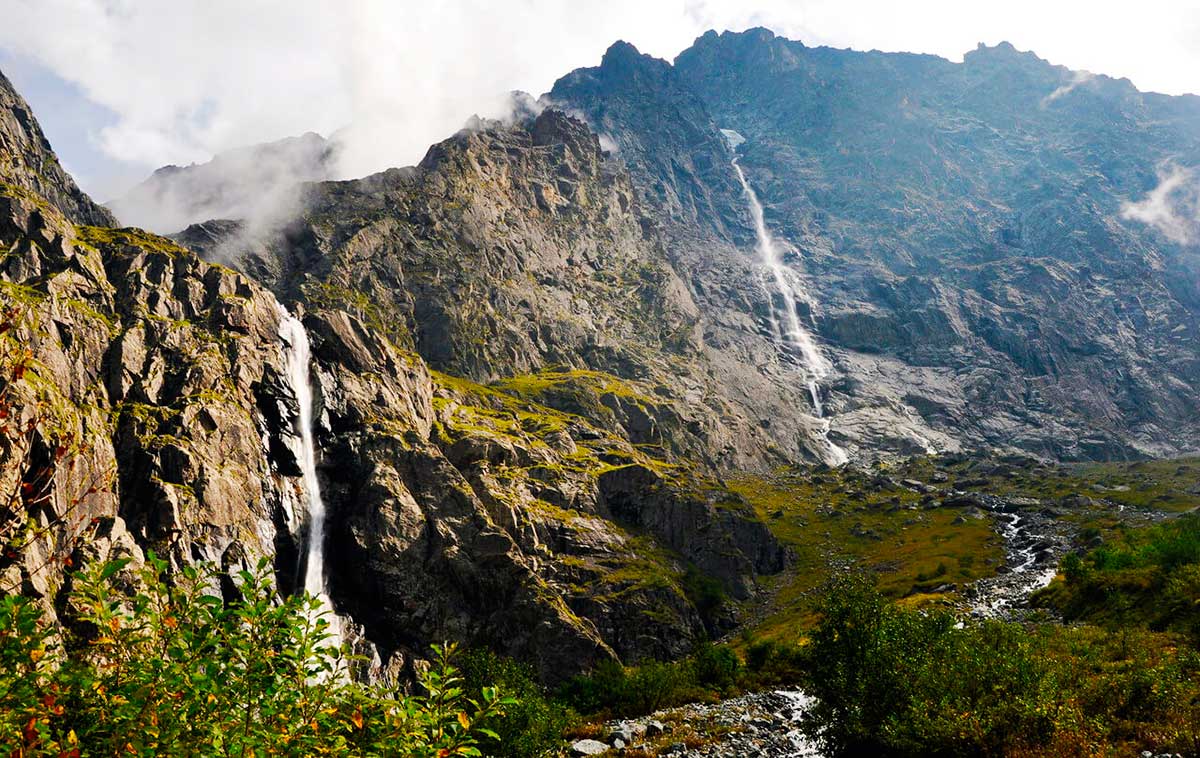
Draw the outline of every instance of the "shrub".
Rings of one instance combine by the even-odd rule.
[[[796,684],[803,678],[806,663],[802,648],[797,644],[768,640],[757,640],[750,642],[746,649],[746,666],[747,672],[745,685],[758,689],[766,687],[784,685],[791,686]]]
[[[719,581],[701,572],[693,566],[689,565],[682,579],[681,585],[685,594],[694,605],[708,629],[710,634],[715,634],[714,630],[717,617],[724,607],[726,602],[726,595]]]
[[[826,597],[823,616],[807,650],[807,690],[818,699],[806,718],[804,729],[836,754],[1002,754],[1025,744],[1044,745],[1051,735],[1057,710],[1049,680],[1053,672],[1032,656],[1027,636],[1019,627],[993,623],[962,630],[951,613],[907,611],[887,604],[867,578],[855,577],[837,583]]]
[[[78,622],[57,645],[33,600],[8,595],[0,603],[0,754],[29,756],[52,755],[341,755],[349,752],[404,756],[480,755],[479,740],[493,737],[484,726],[510,704],[489,687],[469,697],[450,659],[452,648],[435,649],[432,667],[419,679],[420,694],[409,696],[348,681],[343,653],[330,642],[329,627],[313,597],[279,599],[270,583],[269,563],[237,575],[239,599],[227,603],[211,592],[216,576],[211,566],[187,567],[165,579],[166,564],[152,555],[135,574],[137,591],[127,595],[113,590],[114,577],[127,568],[125,560],[101,565],[75,576],[69,602]]]
[[[692,657],[693,676],[698,685],[724,692],[730,691],[736,687],[742,667],[741,661],[733,650],[727,647],[705,643],[697,648]]]
[[[1083,556],[1067,555],[1062,564],[1065,581],[1053,585],[1035,599],[1038,603],[1053,606],[1069,620],[1083,620],[1120,629],[1136,626],[1157,630],[1173,630],[1189,634],[1200,631],[1200,524],[1200,514],[1187,514],[1159,524],[1123,532],[1118,539],[1100,546]]]
[[[466,652],[458,659],[467,691],[477,691],[489,685],[495,686],[501,694],[514,700],[503,712],[485,720],[482,725],[498,735],[498,740],[491,740],[486,746],[487,754],[495,758],[530,758],[552,754],[561,746],[563,732],[576,721],[570,710],[560,703],[549,699],[529,666],[486,650],[477,649]]]
[[[1127,627],[1112,633],[1095,627],[1029,626],[1010,622],[959,623],[950,613],[913,611],[887,604],[868,579],[859,577],[843,580],[830,589],[823,602],[824,616],[805,649],[805,689],[817,698],[802,726],[833,755],[1036,755],[1129,754],[1151,746],[1157,752],[1195,753],[1200,719],[1199,654],[1178,646],[1178,637]]]
[[[735,653],[726,647],[702,645],[691,658],[672,662],[647,661],[635,666],[625,667],[615,661],[604,661],[591,673],[575,677],[566,683],[556,696],[559,701],[584,715],[609,715],[632,717],[648,714],[661,709],[699,700],[712,699],[717,693],[730,694],[740,686],[741,665]]]

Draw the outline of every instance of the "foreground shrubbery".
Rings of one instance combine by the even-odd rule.
[[[823,619],[805,650],[805,688],[818,699],[804,727],[838,755],[1089,755],[1147,747],[1193,754],[1200,745],[1200,656],[1160,635],[1133,632],[1109,633],[1095,628],[1031,627],[999,621],[961,627],[949,612],[912,612],[887,603],[864,578],[841,581],[826,598]]]
[[[74,577],[65,614],[75,622],[54,637],[34,602],[11,595],[0,599],[0,755],[374,755],[425,756],[482,755],[509,758],[555,754],[578,713],[588,717],[635,716],[696,700],[713,700],[747,691],[799,684],[818,699],[803,727],[833,755],[1068,755],[1168,751],[1195,754],[1200,747],[1200,656],[1187,637],[1125,626],[1117,630],[992,622],[962,625],[950,612],[908,610],[887,602],[867,579],[851,578],[836,584],[823,599],[821,622],[804,643],[748,642],[741,656],[726,646],[704,645],[686,660],[624,667],[610,662],[548,696],[525,666],[480,650],[461,654],[451,666],[448,651],[439,651],[413,695],[352,683],[340,651],[333,647],[315,599],[277,599],[265,564],[238,577],[236,602],[214,597],[211,568],[186,568],[165,580],[165,564],[153,558],[139,571],[115,562]],[[1182,519],[1129,537],[1070,571],[1066,585],[1074,590],[1119,571],[1163,572],[1145,591],[1153,599],[1179,584],[1178,572],[1192,570],[1194,524]]]
[[[328,626],[312,598],[279,599],[270,584],[267,564],[238,576],[240,599],[229,604],[209,593],[214,584],[211,568],[186,568],[164,580],[165,563],[151,557],[146,566],[128,578],[123,563],[111,563],[75,577],[69,603],[78,621],[63,640],[55,640],[34,602],[10,595],[0,599],[0,754],[17,756],[144,755],[374,755],[419,756],[483,755],[479,746],[496,738],[485,727],[511,704],[490,687],[467,692],[445,649],[436,651],[434,664],[421,678],[417,696],[350,683],[339,651],[329,643]],[[119,584],[138,589],[127,594],[113,589]]]
[[[577,720],[575,712],[564,704],[549,697],[537,680],[530,666],[482,649],[474,649],[455,659],[461,669],[466,691],[480,691],[483,687],[496,686],[509,700],[502,713],[494,714],[482,720],[482,726],[499,737],[488,744],[486,752],[490,758],[531,758],[555,753],[561,746],[563,732]]]

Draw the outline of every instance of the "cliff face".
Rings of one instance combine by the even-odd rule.
[[[306,211],[281,234],[246,238],[240,225],[207,223],[190,227],[176,238],[212,259],[236,248],[239,267],[273,288],[282,300],[340,307],[355,313],[441,371],[487,383],[554,367],[598,371],[654,387],[651,413],[603,406],[591,418],[602,425],[618,420],[623,435],[637,443],[655,445],[713,470],[760,469],[788,460],[816,459],[815,421],[791,410],[806,403],[804,392],[779,383],[791,405],[774,389],[753,399],[753,389],[777,382],[737,345],[711,346],[705,333],[707,320],[673,266],[669,248],[621,164],[604,158],[597,137],[582,124],[552,109],[517,125],[481,124],[433,147],[419,166],[352,181],[310,186],[303,200]],[[539,400],[572,413],[585,412],[590,402],[573,397],[571,389],[554,387]],[[740,386],[726,378],[731,371],[746,379]]]
[[[689,570],[714,578],[733,597],[752,596],[758,575],[782,569],[784,552],[748,508],[710,473],[728,432],[705,414],[691,414],[683,390],[658,384],[675,354],[684,365],[696,351],[689,329],[696,312],[632,214],[632,187],[601,163],[594,137],[557,113],[522,128],[460,136],[435,151],[419,172],[393,172],[356,183],[315,186],[305,220],[244,263],[302,317],[312,344],[319,477],[330,514],[326,547],[330,595],[378,663],[394,674],[435,640],[460,639],[536,661],[547,678],[559,678],[603,658],[678,655],[704,634],[731,623],[723,612],[702,617],[686,590]],[[309,539],[304,485],[297,459],[298,389],[290,385],[279,301],[267,287],[160,236],[84,223],[108,218],[70,184],[44,142],[6,142],[3,164],[16,167],[0,187],[0,304],[4,317],[1,389],[20,423],[3,424],[3,590],[32,593],[59,613],[69,565],[153,549],[178,565],[203,558],[232,572],[270,555],[282,591],[294,589]],[[61,180],[47,198],[17,168],[32,165]],[[604,366],[645,365],[627,380],[583,367],[591,354]],[[522,296],[530,321],[500,320],[495,302],[512,309]],[[237,244],[239,225],[223,223],[199,230]],[[608,307],[589,311],[593,289]],[[562,282],[537,291],[528,281]]]
[[[549,99],[577,109],[619,145],[643,197],[690,196],[679,187],[706,186],[703,201],[662,205],[658,216],[674,237],[696,293],[722,293],[701,308],[720,307],[737,284],[726,273],[749,255],[749,216],[739,213],[729,150],[722,157],[718,128],[733,129],[746,139],[735,153],[766,208],[767,226],[791,248],[784,256],[813,301],[805,316],[843,375],[832,386],[833,437],[864,449],[886,446],[897,414],[910,420],[914,443],[922,435],[941,446],[930,430],[963,446],[1015,447],[1059,458],[1102,458],[1162,454],[1195,448],[1199,342],[1195,239],[1163,232],[1129,217],[1128,206],[1144,199],[1172,164],[1185,174],[1200,161],[1200,100],[1141,94],[1127,82],[1068,71],[1006,46],[978,49],[958,65],[932,56],[812,49],[762,30],[704,35],[671,66],[616,44],[598,68],[576,71],[556,83]],[[730,265],[709,266],[714,255]]]

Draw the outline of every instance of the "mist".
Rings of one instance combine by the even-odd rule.
[[[340,130],[345,139],[333,176],[345,179],[419,161],[429,145],[456,131],[471,115],[496,116],[508,91],[546,92],[558,75],[596,63],[609,44],[623,38],[648,54],[670,59],[706,29],[741,29],[760,24],[807,44],[929,52],[957,60],[980,41],[992,44],[1004,39],[1067,67],[1132,78],[1141,88],[1176,92],[1200,90],[1200,46],[1196,45],[1200,16],[1165,0],[1145,0],[1137,14],[1070,0],[1050,6],[1033,0],[1015,0],[1001,9],[939,0],[917,0],[902,7],[873,0],[762,0],[751,5],[733,0],[572,0],[513,0],[505,4],[476,0],[353,0],[335,5],[314,0],[173,0],[167,4],[127,0],[0,0],[0,51],[53,74],[106,114],[85,128],[55,130],[53,111],[40,114],[62,160],[72,165],[74,156],[104,156],[111,170],[89,169],[83,188],[104,201],[126,193],[128,176],[146,176],[162,165],[202,163],[228,150],[313,132],[329,137]],[[38,92],[25,92],[36,108]]]
[[[1153,227],[1173,242],[1186,245],[1200,241],[1200,178],[1195,167],[1188,168],[1169,162],[1158,167],[1159,184],[1139,201],[1126,203],[1122,208],[1121,214],[1123,218],[1143,223]]]
[[[112,114],[111,122],[92,131],[87,148],[101,152],[116,162],[141,166],[145,175],[161,166],[203,163],[228,150],[312,132],[329,137],[337,133],[340,150],[330,178],[351,178],[418,162],[430,145],[457,131],[472,115],[497,117],[506,111],[511,90],[546,91],[557,77],[577,67],[595,64],[610,43],[634,30],[633,40],[652,53],[671,55],[691,42],[701,19],[681,24],[684,2],[646,3],[635,0],[565,3],[548,0],[517,0],[502,4],[470,0],[416,4],[368,0],[338,4],[307,0],[244,3],[233,0],[181,0],[169,3],[139,3],[126,0],[0,0],[0,13],[9,23],[0,29],[0,47],[52,71]],[[125,193],[123,188],[98,197],[106,201]]]
[[[1073,71],[1070,80],[1057,88],[1043,99],[1040,105],[1043,108],[1096,78],[1094,74],[1088,71]]]

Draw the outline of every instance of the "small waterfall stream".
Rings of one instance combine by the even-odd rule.
[[[802,325],[797,310],[798,294],[788,277],[789,272],[766,226],[763,207],[756,193],[750,185],[735,153],[732,164],[745,194],[756,234],[758,255],[769,271],[776,290],[783,301],[783,307],[778,315],[772,306],[770,316],[775,334],[798,352],[808,375],[807,387],[812,401],[814,415],[819,419],[824,418],[824,408],[820,393],[820,382],[828,377],[832,369],[830,362],[822,355],[813,337]],[[845,451],[827,438],[831,422],[826,421],[822,435],[826,448],[824,458],[828,465],[839,466],[848,462],[849,457]],[[732,151],[745,140],[740,134],[733,130],[721,129]],[[775,299],[768,290],[769,301],[773,304]]]
[[[1005,545],[1006,561],[1001,573],[977,581],[968,591],[972,615],[981,618],[1018,619],[1027,608],[1031,595],[1051,582],[1057,573],[1059,561],[1068,549],[1069,540],[1065,522],[1043,515],[1031,507],[1017,508],[1011,500],[988,499],[985,504],[990,511]]]
[[[339,644],[341,639],[339,619],[335,614],[327,590],[324,562],[324,545],[326,513],[316,469],[316,447],[314,438],[313,397],[310,373],[311,356],[307,332],[301,321],[280,306],[279,336],[283,343],[288,381],[298,404],[298,428],[300,447],[297,458],[302,472],[303,494],[302,510],[307,514],[307,536],[305,550],[303,589],[320,600],[322,613],[330,624],[331,644]]]

